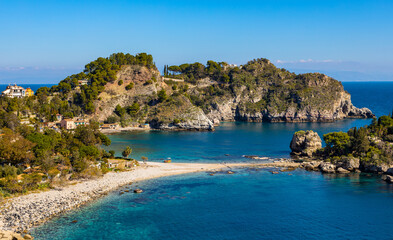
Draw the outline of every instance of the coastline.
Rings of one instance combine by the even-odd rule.
[[[8,199],[0,206],[0,230],[10,230],[16,232],[24,232],[35,226],[39,225],[54,217],[79,207],[105,195],[123,186],[131,184],[140,181],[168,176],[199,172],[208,171],[231,170],[231,168],[256,166],[265,167],[299,167],[298,163],[283,161],[278,162],[265,162],[261,163],[255,162],[233,163],[224,164],[220,163],[167,163],[149,162],[130,171],[121,172],[117,173],[113,172],[108,173],[101,178],[81,181],[73,185],[69,185],[63,188],[57,188],[46,191],[24,195]]]
[[[149,128],[133,127],[118,127],[120,128],[112,129],[101,129],[100,131],[104,134],[113,134],[125,132],[142,131],[150,131],[153,129]]]

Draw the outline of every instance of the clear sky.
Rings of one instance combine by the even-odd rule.
[[[159,69],[165,64],[178,64],[198,61],[204,63],[208,60],[225,61],[229,63],[242,64],[254,58],[266,57],[280,67],[284,67],[296,72],[317,71],[326,73],[342,81],[353,80],[393,80],[393,0],[262,0],[256,1],[209,0],[140,0],[118,1],[32,0],[0,0],[0,85],[11,82],[38,83],[56,83],[68,75],[82,70],[85,64],[101,56],[105,57],[114,52],[134,53],[145,52],[152,54]]]

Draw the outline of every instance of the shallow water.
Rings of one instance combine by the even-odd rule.
[[[119,196],[118,191],[79,211],[75,211],[37,228],[32,232],[37,239],[205,239],[360,239],[391,239],[393,232],[390,217],[393,212],[393,187],[374,177],[361,176],[357,174],[347,177],[310,172],[299,170],[277,174],[272,174],[266,170],[255,171],[243,169],[232,175],[220,174],[213,176],[203,173],[171,177],[147,181],[137,185],[146,191],[141,194],[127,193]],[[78,223],[71,223],[76,219]]]

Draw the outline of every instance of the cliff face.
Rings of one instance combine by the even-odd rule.
[[[251,81],[247,82],[242,86],[229,86],[230,90],[218,97],[205,97],[205,104],[204,108],[205,112],[210,119],[214,121],[227,121],[272,122],[322,122],[333,121],[348,118],[371,118],[374,116],[370,110],[366,108],[359,109],[352,105],[350,94],[345,91],[341,83],[325,75],[316,73],[317,74],[309,74],[305,76],[289,74],[289,76],[280,78],[263,81],[259,81],[260,75],[251,76]],[[205,91],[199,88],[198,90],[193,92],[194,96],[203,95]]]
[[[140,107],[138,111],[134,114],[128,114],[120,119],[124,125],[148,122],[152,128],[166,130],[214,130],[213,124],[199,107],[194,106],[186,96],[174,94],[173,89],[164,82],[158,71],[139,66],[122,66],[122,68],[117,74],[117,80],[112,83],[107,83],[104,90],[99,96],[98,100],[95,102],[96,110],[92,117],[99,121],[105,121],[110,117],[115,115],[116,106],[126,108],[137,102]],[[166,94],[170,98],[162,102],[158,101],[158,92],[164,89]],[[134,86],[130,89],[126,90],[129,84]]]
[[[253,99],[250,99],[248,93],[245,93],[242,98],[238,99],[237,98],[229,99],[220,103],[215,103],[212,110],[207,113],[210,119],[232,121],[232,120],[254,122],[325,122],[338,120],[346,118],[371,118],[374,116],[370,110],[366,108],[357,108],[351,103],[350,94],[344,91],[340,91],[331,101],[325,100],[331,106],[323,108],[318,104],[311,104],[303,107],[301,98],[298,103],[293,103],[289,104],[282,109],[270,108],[265,108],[256,110],[248,108],[247,105],[254,104]],[[317,94],[314,98],[318,98]]]
[[[276,67],[266,59],[250,61],[240,69],[230,68],[224,70],[219,74],[225,74],[231,80],[221,81],[217,73],[192,81],[178,79],[162,78],[157,70],[141,66],[129,65],[122,66],[115,81],[107,83],[94,104],[96,108],[93,117],[100,121],[106,121],[109,117],[118,118],[125,125],[137,122],[142,123],[147,122],[154,128],[170,130],[214,130],[214,125],[222,121],[277,122],[314,122],[333,121],[346,118],[370,118],[374,116],[371,111],[365,108],[360,109],[355,107],[351,102],[350,94],[345,91],[341,83],[325,75],[317,73],[297,75]],[[120,116],[116,111],[116,105],[124,108],[127,114]],[[137,110],[130,107],[133,103],[139,105]],[[165,91],[164,95],[159,96],[161,91]]]

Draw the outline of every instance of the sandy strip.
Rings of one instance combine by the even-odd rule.
[[[259,165],[268,166],[280,166],[284,167],[292,166],[292,163],[283,163],[277,164],[267,163],[263,164],[243,163],[218,164],[212,163],[165,163],[149,162],[131,171],[121,172],[117,173],[113,172],[108,173],[101,178],[90,180],[80,182],[74,185],[69,185],[61,189],[52,189],[48,191],[28,194],[10,199],[1,206],[0,213],[0,230],[11,230],[20,232],[42,223],[55,216],[78,207],[106,194],[122,186],[138,181],[162,177],[203,171],[222,170],[228,170],[232,167],[251,166]]]

